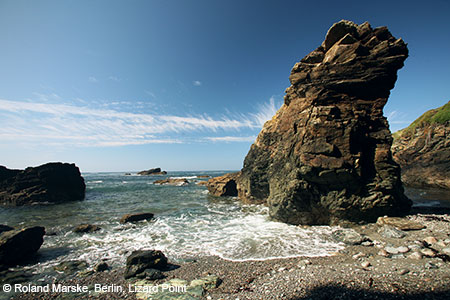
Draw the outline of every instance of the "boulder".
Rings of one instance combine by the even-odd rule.
[[[358,245],[367,239],[365,237],[354,230],[352,229],[339,229],[334,231],[333,231],[331,236],[338,242],[342,242],[348,245]]]
[[[423,225],[418,223],[404,218],[394,217],[389,217],[385,216],[383,217],[379,217],[377,220],[376,224],[380,226],[387,225],[392,226],[400,230],[406,230],[404,231],[413,230],[420,230],[425,228],[427,227]]]
[[[384,225],[378,229],[378,233],[382,236],[386,238],[399,239],[404,238],[406,235],[407,234],[400,230],[399,230],[394,227],[388,225]]]
[[[99,226],[90,224],[81,224],[77,226],[73,229],[74,234],[75,233],[90,233],[101,230],[101,229]]]
[[[138,173],[136,174],[145,176],[152,175],[165,175],[168,173],[165,171],[161,171],[161,168],[155,168],[151,169],[138,172]]]
[[[155,250],[140,250],[136,251],[133,251],[130,256],[127,257],[125,274],[124,275],[125,279],[135,277],[146,270],[149,269],[163,270],[167,265],[167,259],[165,255],[161,251]]]
[[[16,265],[23,262],[31,257],[36,253],[43,243],[43,237],[45,233],[45,228],[36,226],[37,227],[31,227],[20,229],[9,230],[0,234],[0,269]]]
[[[120,218],[120,223],[124,224],[125,223],[132,222],[136,222],[144,220],[151,220],[154,216],[154,214],[150,213],[137,213],[135,214],[127,214],[123,215],[121,219]]]
[[[239,197],[247,202],[265,202],[269,208],[269,213],[272,218],[286,223],[311,225],[374,222],[382,215],[399,216],[409,211],[412,203],[405,195],[400,178],[400,166],[392,159],[391,150],[392,138],[387,120],[383,115],[383,108],[397,79],[397,72],[403,65],[409,51],[403,40],[394,38],[386,27],[373,28],[367,23],[359,25],[349,21],[341,21],[331,26],[323,44],[294,65],[289,78],[292,85],[285,92],[284,103],[272,119],[266,122],[247,155],[239,176],[235,179]]]
[[[235,173],[228,173],[222,176],[216,177],[209,179],[206,185],[210,194],[216,196],[238,196],[237,183],[237,179],[240,173],[239,172]]]
[[[84,180],[75,164],[61,163],[49,163],[36,167],[30,167],[22,171],[18,170],[10,170],[0,166],[0,204],[10,206],[19,206],[33,204],[56,203],[78,200],[83,200],[85,196],[85,185]]]
[[[187,179],[183,178],[170,178],[166,179],[158,180],[154,181],[154,184],[159,185],[164,185],[181,186],[185,186],[189,184],[189,182]]]
[[[402,181],[407,186],[422,188],[437,188],[450,189],[450,102],[441,107],[427,111],[408,127],[393,134],[394,140],[392,147],[393,158],[401,166],[402,172]]]

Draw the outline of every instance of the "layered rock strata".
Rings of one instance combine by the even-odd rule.
[[[399,215],[409,210],[412,202],[404,195],[400,177],[400,167],[392,160],[391,149],[392,139],[387,120],[383,115],[383,108],[397,78],[397,71],[402,67],[409,51],[403,40],[394,38],[386,27],[372,28],[367,22],[360,25],[347,21],[340,21],[330,28],[323,43],[294,66],[289,77],[291,85],[286,91],[284,103],[274,117],[266,123],[246,157],[240,175],[236,180],[239,197],[248,202],[267,202],[270,214],[274,219],[293,224],[335,224],[351,222],[374,221],[381,215]]]
[[[394,134],[394,141],[392,149],[394,160],[399,163],[402,169],[402,180],[405,185],[413,187],[426,188],[437,188],[450,189],[450,101],[442,107],[428,111],[412,123],[409,127]]]

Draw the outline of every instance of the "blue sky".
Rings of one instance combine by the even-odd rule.
[[[449,1],[291,1],[213,1],[209,0],[107,1],[0,1],[0,150],[1,164],[11,168],[22,168],[51,161],[75,162],[84,171],[136,171],[158,166],[168,170],[233,170],[242,168],[243,159],[263,124],[282,104],[284,91],[289,85],[288,76],[293,65],[322,42],[329,27],[343,18],[359,23],[369,21],[373,27],[387,25],[395,37],[402,37],[408,44],[410,53],[385,109],[392,131],[403,128],[425,111],[442,105],[449,100],[450,72],[450,28],[448,21]]]

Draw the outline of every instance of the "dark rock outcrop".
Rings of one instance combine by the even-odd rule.
[[[130,222],[136,222],[144,220],[149,220],[153,219],[154,215],[155,214],[149,213],[137,213],[135,214],[126,214],[121,217],[120,222],[122,224]]]
[[[238,196],[237,183],[236,181],[240,173],[236,172],[237,173],[228,173],[222,176],[216,177],[209,179],[206,185],[208,189],[209,193],[215,196]]]
[[[84,199],[85,193],[85,185],[84,180],[75,164],[61,163],[48,163],[37,167],[30,167],[22,171],[18,170],[10,170],[4,167],[0,167],[0,204],[11,206],[19,206],[32,204],[53,203],[58,203]]]
[[[237,182],[239,197],[248,202],[267,202],[271,216],[275,219],[292,224],[335,224],[351,222],[375,222],[378,217],[384,215],[399,215],[410,210],[411,202],[405,195],[400,179],[400,167],[392,160],[391,149],[392,139],[387,120],[383,115],[383,108],[397,78],[397,71],[402,67],[409,51],[403,40],[394,38],[386,27],[373,28],[366,22],[359,26],[349,21],[340,21],[330,28],[323,43],[294,66],[289,77],[291,85],[286,91],[284,103],[274,117],[266,123],[246,157]]]
[[[407,186],[423,188],[429,187],[436,188],[450,189],[450,101],[442,107],[428,111],[416,120],[408,127],[393,134],[394,140],[392,147],[392,151],[394,159],[401,167],[402,171],[402,181]]]
[[[140,250],[136,251],[133,251],[131,255],[127,257],[126,264],[126,268],[124,276],[126,279],[134,277],[139,277],[141,273],[151,269],[162,270],[167,266],[167,259],[165,255],[161,251],[155,250]]]
[[[155,168],[151,169],[138,172],[138,173],[136,174],[145,176],[152,175],[165,175],[168,173],[165,171],[161,171],[161,168]]]
[[[33,256],[41,246],[43,242],[43,237],[45,233],[44,227],[31,227],[18,230],[19,229],[10,230],[0,233],[0,269],[6,268],[20,263]]]

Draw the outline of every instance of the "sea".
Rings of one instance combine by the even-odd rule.
[[[263,260],[304,256],[310,257],[331,255],[345,247],[331,238],[331,233],[337,227],[323,226],[294,226],[271,220],[268,215],[268,210],[266,206],[242,204],[236,197],[217,197],[210,195],[205,187],[197,184],[206,175],[212,177],[222,175],[226,171],[190,172],[171,172],[162,176],[140,176],[133,173],[83,173],[86,185],[86,200],[60,204],[0,208],[0,223],[19,228],[29,226],[43,226],[48,234],[45,238],[36,260],[23,267],[30,272],[36,274],[34,280],[49,281],[66,275],[55,271],[53,267],[64,261],[77,260],[85,261],[92,266],[104,259],[112,268],[124,266],[126,258],[133,250],[146,249],[161,250],[174,264],[204,256],[216,256],[233,261]],[[407,189],[406,193],[414,202],[416,206],[433,207],[450,207],[449,193],[435,190]],[[148,212],[155,214],[154,220],[122,224],[118,221],[124,214]],[[169,178],[186,178],[190,184],[183,186],[155,185],[154,180]],[[80,234],[72,231],[75,226],[84,223],[98,225],[102,230],[96,232]]]

